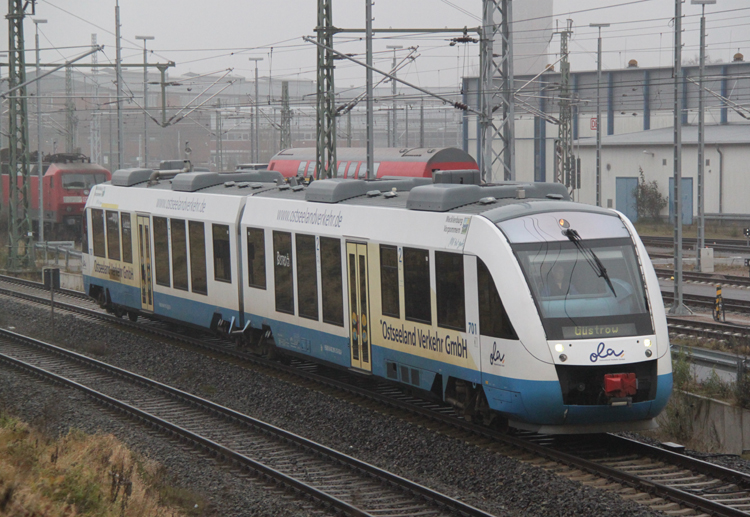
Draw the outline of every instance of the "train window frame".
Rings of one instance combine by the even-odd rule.
[[[274,262],[274,278],[275,310],[279,312],[294,315],[295,302],[294,295],[293,261],[292,236],[291,232],[274,230],[272,235],[273,243],[273,256],[276,258]]]
[[[128,212],[121,212],[120,217],[121,236],[122,254],[122,262],[133,264],[133,253],[132,230],[132,215]]]
[[[191,292],[203,295],[208,295],[208,290],[206,255],[205,232],[205,224],[201,221],[188,221],[188,237],[190,249],[190,276]]]
[[[267,286],[265,247],[265,230],[261,228],[247,227],[246,232],[247,259],[248,263],[248,286],[254,288],[266,290]],[[253,237],[251,240],[251,233]]]
[[[399,280],[398,255],[398,246],[381,244],[379,248],[380,252],[380,268],[381,290],[381,311],[383,315],[397,318],[401,318],[400,305]],[[389,258],[393,263],[385,264],[384,257],[392,253]]]
[[[187,236],[186,221],[183,219],[170,219],[170,226],[172,270],[172,281],[174,289],[189,291],[189,274],[187,244]]]
[[[120,261],[121,256],[120,243],[120,231],[119,212],[106,209],[105,216],[107,251],[107,258],[111,260]]]
[[[105,233],[104,210],[100,209],[94,209],[90,209],[92,224],[92,240],[93,254],[95,257],[106,258],[106,240]]]
[[[296,275],[297,312],[300,317],[316,321],[319,320],[317,269],[316,236],[308,234],[295,233],[295,241]]]
[[[152,254],[154,265],[156,284],[165,287],[171,287],[171,271],[169,243],[169,234],[168,219],[165,217],[153,216],[152,226],[154,243]]]
[[[214,261],[214,279],[219,282],[232,283],[232,278],[231,265],[232,261],[231,248],[231,234],[229,225],[212,223],[213,263]]]
[[[435,251],[436,304],[437,310],[437,327],[464,331],[466,327],[465,272],[463,254],[443,251]]]
[[[430,279],[430,269],[429,250],[421,248],[403,247],[404,294],[405,316],[406,320],[432,325],[432,303]],[[426,318],[424,312],[418,307],[427,307]]]
[[[479,331],[480,335],[494,338],[514,340],[518,340],[518,336],[506,311],[491,272],[482,259],[477,256],[476,260],[477,272],[477,294],[479,314]]]
[[[320,237],[320,259],[322,303],[322,321],[329,324],[344,327],[343,271],[341,239],[329,237]]]

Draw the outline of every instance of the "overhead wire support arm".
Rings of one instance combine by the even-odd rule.
[[[38,77],[36,77],[21,84],[15,86],[4,92],[0,93],[0,97],[4,98],[9,94],[19,89],[23,88],[40,80],[65,67],[69,66],[83,58],[87,57],[96,52],[103,50],[104,46],[97,46],[97,47],[73,59],[62,64],[56,65],[53,69],[46,72]]]
[[[370,66],[345,54],[332,49],[329,49],[335,54],[366,68],[368,68],[375,72],[423,93],[453,106],[457,108],[477,115],[482,116],[481,112],[470,107],[463,103],[455,101],[410,83],[391,74]],[[304,41],[320,46],[322,46],[310,37],[303,37]]]

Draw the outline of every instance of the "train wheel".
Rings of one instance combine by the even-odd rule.
[[[97,301],[100,307],[102,308],[106,308],[107,304],[106,294],[102,289],[97,296]]]
[[[136,322],[138,318],[138,314],[134,312],[128,312],[128,317],[131,322]]]
[[[113,314],[118,318],[122,318],[124,316],[125,312],[121,307],[115,306],[112,310]]]

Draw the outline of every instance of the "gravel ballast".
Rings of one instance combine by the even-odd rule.
[[[298,434],[465,501],[492,514],[516,516],[538,515],[543,516],[663,515],[645,507],[619,498],[614,493],[589,487],[500,454],[490,453],[467,443],[384,414],[209,357],[67,314],[56,313],[57,340],[50,335],[49,310],[0,296],[0,326],[65,347],[206,398]],[[211,503],[205,515],[235,516],[258,515],[319,515],[305,503],[284,496],[254,481],[238,475],[121,418],[113,417],[78,393],[39,381],[0,367],[0,402],[20,417],[56,433],[65,433],[71,426],[89,432],[111,432],[135,450],[163,464],[182,486],[203,494]]]

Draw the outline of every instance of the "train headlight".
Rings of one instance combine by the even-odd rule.
[[[644,346],[647,348],[651,347],[652,342],[651,341],[650,339],[645,339],[644,342]]]
[[[565,362],[567,359],[568,358],[566,354],[560,354],[559,359],[563,362]]]
[[[564,351],[564,345],[559,343],[555,345],[555,348],[556,352],[560,353]]]

